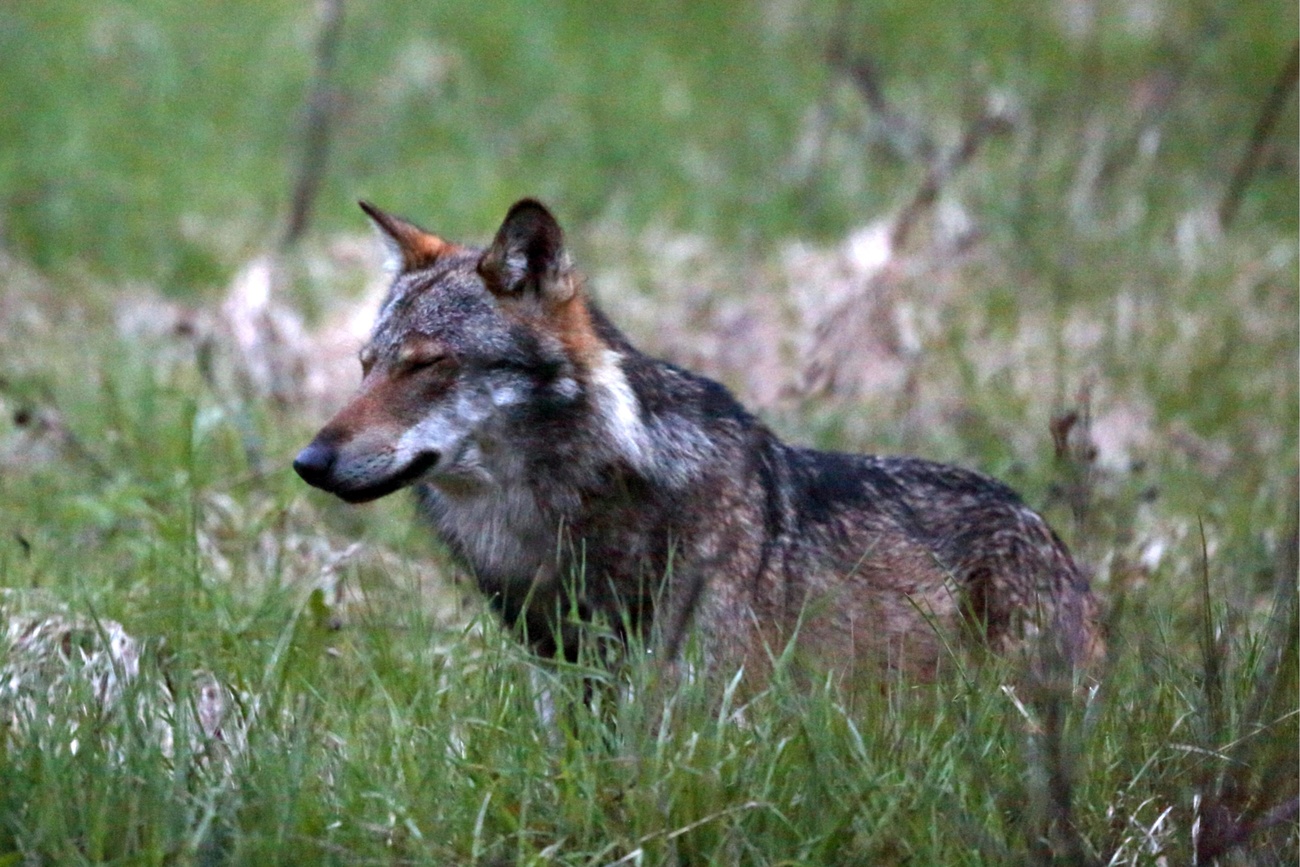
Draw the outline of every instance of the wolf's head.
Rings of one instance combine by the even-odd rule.
[[[624,396],[631,400],[613,351],[597,334],[576,273],[571,269],[559,225],[543,204],[525,199],[513,205],[490,246],[483,251],[451,243],[367,204],[360,204],[384,237],[395,276],[370,339],[359,355],[364,376],[359,391],[297,456],[293,467],[305,481],[353,503],[373,500],[419,480],[448,488],[489,483],[520,460],[518,438],[523,430],[536,437],[566,424],[578,404],[591,398],[590,383],[615,376]]]

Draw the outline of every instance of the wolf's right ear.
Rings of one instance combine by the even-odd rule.
[[[438,258],[453,250],[454,245],[422,229],[414,224],[385,212],[365,201],[359,201],[359,205],[379,231],[388,254],[390,270],[400,273],[421,269],[433,264]]]
[[[570,300],[575,292],[568,255],[564,247],[563,233],[556,219],[544,205],[534,199],[524,199],[515,203],[509,210],[492,243],[482,255],[477,269],[491,292],[497,295],[521,297],[531,291],[544,301],[555,303]]]

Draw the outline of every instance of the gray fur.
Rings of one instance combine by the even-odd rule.
[[[1044,631],[1067,659],[1082,663],[1100,652],[1095,605],[1084,577],[1059,539],[1009,488],[980,474],[913,458],[830,454],[785,445],[717,383],[640,353],[584,295],[549,211],[527,200],[513,207],[492,245],[484,252],[407,234],[412,225],[377,213],[403,228],[398,258],[416,264],[396,276],[366,351],[372,362],[361,390],[294,463],[307,481],[350,500],[364,500],[413,484],[423,514],[503,616],[543,654],[576,655],[584,630],[566,621],[569,612],[641,632],[671,659],[694,629],[713,666],[761,668],[796,632],[809,657],[849,675],[895,667],[928,676],[962,635],[977,635],[1003,650]],[[414,340],[424,367],[403,363]]]

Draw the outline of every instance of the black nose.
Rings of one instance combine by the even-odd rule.
[[[314,486],[323,487],[335,462],[337,454],[335,449],[331,446],[316,442],[312,442],[299,453],[293,463],[293,467],[303,480]]]

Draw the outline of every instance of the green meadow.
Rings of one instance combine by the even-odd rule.
[[[0,689],[0,864],[1273,865],[1300,860],[1300,621],[1296,620],[1300,340],[1295,5],[1273,1],[916,4],[709,0],[692,3],[462,2],[40,1],[0,7]],[[558,214],[592,294],[640,347],[723,381],[786,439],[838,450],[916,454],[994,473],[1046,514],[1088,569],[1106,612],[1107,660],[1087,675],[1049,678],[959,647],[939,683],[889,679],[857,692],[791,678],[663,685],[635,647],[624,670],[538,663],[501,629],[403,495],[352,508],[307,487],[290,470],[292,458],[360,380],[357,354],[384,282],[376,243],[355,203],[364,198],[462,243],[486,244],[511,201],[539,196]]]

